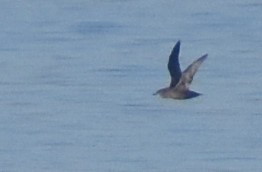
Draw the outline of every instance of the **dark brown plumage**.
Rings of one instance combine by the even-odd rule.
[[[206,54],[197,59],[182,72],[181,71],[179,62],[180,42],[179,40],[174,47],[169,57],[168,68],[171,78],[171,82],[169,87],[158,90],[154,95],[160,94],[159,95],[164,98],[182,99],[186,99],[195,97],[199,95],[201,94],[190,90],[189,91],[189,86],[191,83],[195,74],[200,66],[207,57],[208,55]]]

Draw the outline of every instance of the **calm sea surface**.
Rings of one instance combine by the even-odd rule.
[[[217,172],[262,172],[262,67],[262,4],[260,0],[223,0],[219,1],[205,0],[196,1],[192,0],[165,1],[151,0],[77,0],[13,1],[1,0],[0,6],[0,172],[24,172],[35,171],[70,172],[74,171],[93,172]],[[177,40],[182,40],[180,62],[183,69],[193,61],[205,53],[210,55],[200,68],[191,86],[193,90],[203,93],[200,97],[184,101],[162,99],[151,95],[158,89],[169,85],[169,74],[166,66],[169,54]]]

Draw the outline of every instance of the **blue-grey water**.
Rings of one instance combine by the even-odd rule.
[[[205,0],[196,1],[192,0],[163,1],[155,0],[77,0],[13,1],[1,0],[0,6],[0,172],[36,171],[69,172],[75,171],[92,172],[137,172],[141,171],[152,172],[248,172],[262,172],[262,74],[262,4],[260,0],[223,0],[219,1]],[[207,52],[209,57],[200,68],[191,86],[193,90],[203,93],[200,97],[184,101],[162,99],[151,95],[158,89],[169,85],[169,76],[166,65],[170,52],[178,39],[182,41],[180,62],[182,68],[186,68],[191,62]]]

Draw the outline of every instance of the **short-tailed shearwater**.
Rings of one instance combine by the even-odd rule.
[[[158,90],[154,95],[158,94],[163,98],[183,99],[187,99],[195,97],[200,95],[201,94],[190,90],[189,91],[189,86],[191,83],[195,74],[202,63],[207,57],[208,55],[206,54],[202,56],[195,61],[190,65],[182,72],[181,71],[179,61],[180,41],[178,41],[174,47],[169,57],[168,68],[171,78],[171,82],[169,87]]]

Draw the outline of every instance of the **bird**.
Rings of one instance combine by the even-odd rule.
[[[175,45],[169,57],[168,65],[167,65],[171,78],[171,82],[169,86],[170,87],[163,88],[155,92],[153,95],[161,95],[159,96],[163,98],[182,99],[188,99],[196,97],[200,95],[202,94],[189,89],[189,87],[193,80],[193,78],[198,69],[208,56],[208,54],[205,54],[200,57],[196,60],[194,61],[182,72],[180,68],[179,58],[180,48],[180,39]]]

